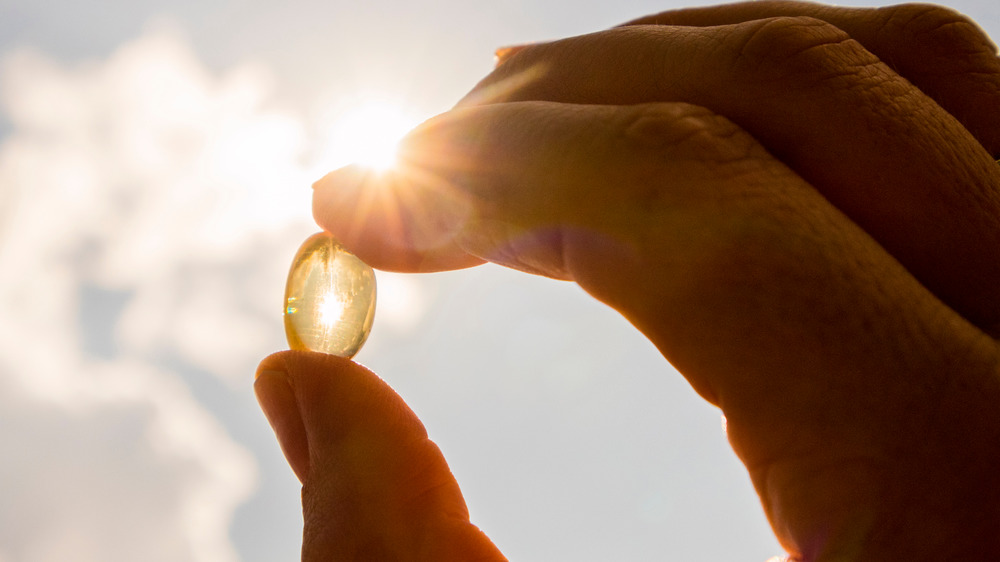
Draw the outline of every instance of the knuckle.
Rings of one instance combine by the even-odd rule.
[[[905,4],[884,9],[885,17],[882,32],[889,37],[898,37],[913,47],[937,51],[942,55],[955,54],[959,55],[968,54],[993,53],[994,49],[990,41],[983,31],[970,19],[959,12],[942,6],[927,4]]]
[[[773,157],[747,132],[727,118],[702,107],[680,103],[635,105],[624,120],[625,152],[632,164],[622,169],[618,184],[626,189],[616,191],[616,197],[626,195],[631,204],[628,208],[656,220],[661,212],[674,213],[681,209],[691,210],[715,205],[720,197],[732,202],[749,202],[767,196],[763,193],[778,172]]]
[[[752,137],[732,121],[703,107],[681,103],[638,104],[626,115],[622,128],[629,150],[653,151],[659,158],[652,159],[658,164],[663,159],[675,162],[692,160],[712,164],[712,170],[719,170],[718,165],[734,168],[759,160],[765,152]]]
[[[761,80],[779,82],[793,79],[798,83],[837,80],[867,74],[873,66],[879,64],[879,59],[851,37],[848,33],[830,23],[810,17],[779,17],[761,21],[745,35],[738,39],[743,42],[736,54],[735,71],[757,81]]]
[[[907,52],[914,60],[919,60],[925,68],[939,74],[957,74],[996,69],[996,48],[988,37],[971,19],[956,11],[941,6],[922,4],[906,4],[882,9],[884,13],[880,33],[892,43],[895,50]]]
[[[755,22],[746,34],[735,38],[742,42],[738,56],[750,62],[774,59],[794,58],[814,50],[842,43],[850,38],[846,32],[825,21],[805,16],[792,16],[771,18]]]

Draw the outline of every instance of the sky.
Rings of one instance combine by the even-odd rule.
[[[297,559],[301,538],[300,489],[252,395],[253,372],[260,358],[285,347],[281,316],[284,275],[299,243],[318,229],[310,218],[311,182],[351,159],[348,126],[358,107],[394,107],[414,123],[446,110],[491,68],[495,47],[596,31],[632,18],[681,5],[674,0],[571,1],[263,1],[0,0],[0,561],[268,561]],[[372,336],[356,360],[380,374],[412,406],[447,457],[477,522],[514,561],[609,560],[761,561],[780,554],[745,473],[726,443],[718,411],[701,401],[655,349],[620,316],[572,285],[486,266],[457,272],[412,276],[378,272],[379,302]],[[954,4],[1000,38],[1000,7],[992,0],[965,0]]]

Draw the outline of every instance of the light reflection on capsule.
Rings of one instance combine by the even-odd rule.
[[[289,345],[292,349],[316,351],[350,358],[357,353],[367,338],[373,322],[376,294],[374,273],[370,267],[345,249],[331,234],[323,232],[312,236],[303,243],[294,260],[288,276],[285,293],[284,324]]]
[[[340,298],[332,294],[327,294],[318,306],[319,314],[319,321],[326,326],[331,326],[342,320],[345,310],[345,302]]]

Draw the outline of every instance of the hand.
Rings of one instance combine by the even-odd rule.
[[[380,379],[368,370],[344,358],[317,353],[287,351],[271,355],[259,364],[254,389],[291,467],[303,485],[303,516],[305,521],[302,560],[339,560],[364,561],[407,560],[487,562],[505,559],[485,535],[472,525],[461,492],[442,455],[410,408]]]
[[[469,267],[485,260],[577,283],[632,321],[704,397],[724,410],[733,448],[746,465],[777,537],[797,560],[1000,560],[1000,418],[995,414],[1000,392],[1000,180],[1000,62],[991,43],[971,22],[938,7],[908,6],[871,10],[779,2],[758,2],[666,13],[601,33],[518,49],[452,111],[421,126],[404,141],[400,168],[376,177],[350,167],[318,182],[313,207],[318,222],[374,267],[405,272]],[[366,393],[326,391],[340,375],[323,377],[319,358],[279,355],[294,389],[300,376],[315,385],[294,396],[321,405],[315,418],[302,417],[308,456],[281,438],[293,466],[307,456],[309,470],[295,469],[304,483],[307,545],[321,545],[349,560],[350,525],[365,525],[363,534],[403,559],[429,559],[411,545],[458,544],[471,549],[450,559],[500,558],[467,521],[457,489],[442,461],[410,463],[406,447],[360,459],[403,472],[386,472],[419,491],[439,477],[449,501],[433,501],[412,519],[339,502],[337,489],[368,489],[371,481],[331,461],[345,445],[327,436],[351,429],[378,444],[384,421],[331,414]],[[268,409],[269,389],[257,391],[272,419],[288,409]],[[399,399],[386,393],[387,416],[398,415]],[[442,512],[456,526],[426,525]],[[356,369],[338,361],[337,370],[356,374]]]

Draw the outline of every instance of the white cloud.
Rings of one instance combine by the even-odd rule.
[[[0,551],[16,560],[175,560],[222,561],[239,559],[229,537],[233,513],[257,485],[254,459],[191,394],[181,375],[162,364],[170,356],[236,384],[248,385],[254,362],[275,345],[284,263],[309,228],[309,183],[318,173],[299,161],[305,138],[300,118],[267,106],[270,84],[261,69],[246,65],[215,78],[175,35],[157,30],[119,48],[109,59],[69,68],[33,51],[8,52],[0,62],[0,109],[13,125],[13,133],[0,144],[0,341],[0,448],[8,452],[0,466]],[[121,298],[122,310],[101,309],[84,314],[89,286]],[[104,358],[87,344],[102,329],[113,346]]]
[[[321,159],[336,131],[310,132],[303,117],[281,110],[273,101],[272,81],[262,67],[246,64],[217,76],[208,71],[177,34],[160,27],[119,48],[105,60],[70,67],[27,49],[0,56],[0,110],[14,127],[0,146],[0,339],[0,423],[0,450],[11,451],[0,467],[0,553],[24,561],[190,560],[215,562],[239,559],[229,537],[233,513],[256,487],[256,464],[248,451],[234,441],[214,415],[192,395],[185,381],[204,372],[219,378],[230,388],[247,387],[257,359],[281,345],[281,297],[286,267],[298,243],[315,229],[310,217],[311,182],[327,171]],[[402,333],[416,326],[424,308],[420,285],[389,275],[382,286],[380,310],[385,324]]]
[[[77,386],[71,402],[45,400],[36,393],[32,396],[16,385],[17,379],[37,374],[30,360],[19,363],[17,372],[3,368],[0,418],[6,430],[0,440],[5,451],[1,489],[5,500],[0,509],[0,542],[11,557],[28,562],[58,560],[100,561],[115,560],[160,560],[231,561],[238,558],[226,535],[233,510],[253,489],[255,474],[252,460],[192,398],[175,377],[129,361],[115,364],[76,363],[73,380],[89,383]]]

